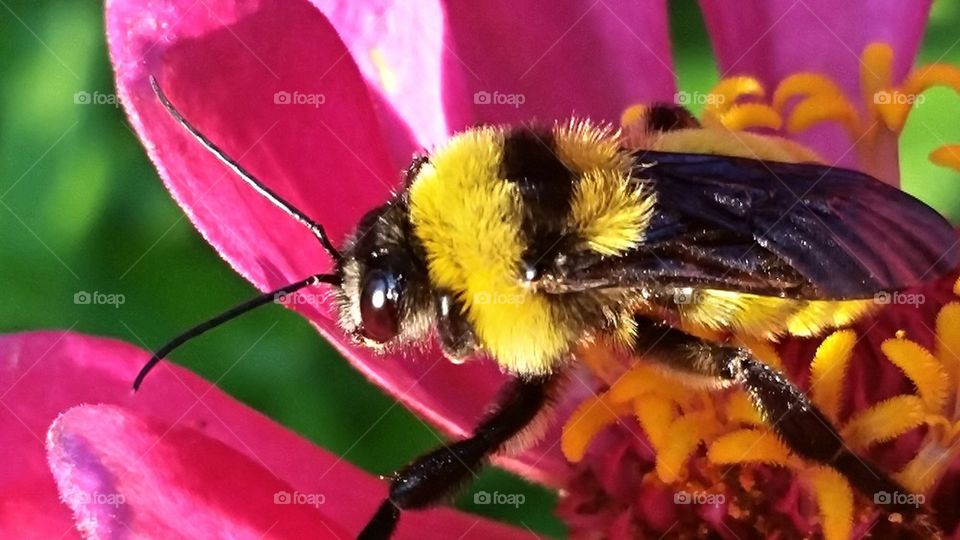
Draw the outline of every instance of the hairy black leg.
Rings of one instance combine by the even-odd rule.
[[[432,451],[416,459],[394,475],[388,496],[357,538],[364,539],[389,538],[396,526],[402,510],[421,509],[437,504],[451,495],[482,467],[488,457],[496,452],[534,420],[546,403],[555,377],[543,377],[527,380],[516,378],[506,385],[497,400],[496,408],[485,416],[474,430],[471,437]]]
[[[909,492],[871,463],[850,451],[832,423],[809,399],[806,395],[783,375],[757,359],[746,349],[722,345],[702,340],[674,328],[642,321],[634,347],[637,354],[646,359],[656,361],[679,371],[712,378],[722,383],[736,383],[746,390],[754,405],[771,428],[794,453],[808,460],[833,467],[845,476],[853,486],[872,501],[883,504],[883,510],[913,515],[918,509],[914,504],[895,504]]]

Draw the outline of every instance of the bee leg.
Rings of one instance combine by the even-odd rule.
[[[708,377],[724,385],[734,383],[744,388],[753,403],[769,426],[794,453],[805,459],[833,467],[841,473],[863,494],[873,501],[881,501],[896,493],[905,494],[909,492],[875,466],[849,449],[832,423],[809,399],[804,392],[795,386],[782,374],[759,360],[747,349],[708,342],[673,328],[646,322],[639,330],[634,346],[636,354],[642,358],[662,363],[673,369],[687,374]],[[918,510],[914,505],[890,506],[884,509],[914,515]]]
[[[480,469],[490,455],[500,450],[535,419],[547,403],[555,376],[528,379],[515,378],[504,387],[497,400],[496,408],[482,419],[470,437],[432,451],[416,459],[394,475],[388,496],[357,538],[363,539],[389,538],[396,526],[402,510],[422,509],[437,504],[452,494]]]

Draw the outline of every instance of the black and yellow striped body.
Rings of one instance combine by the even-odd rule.
[[[626,314],[623,291],[586,292],[557,296],[531,288],[543,269],[562,263],[567,254],[587,252],[614,257],[640,243],[655,200],[647,187],[630,181],[632,162],[613,132],[587,123],[573,123],[546,130],[481,128],[459,134],[432,155],[409,186],[409,207],[413,233],[425,251],[431,281],[435,286],[455,293],[481,347],[509,371],[525,374],[550,373],[580,339],[599,330],[618,326]]]
[[[508,371],[522,375],[550,374],[583,343],[599,337],[630,344],[638,322],[668,323],[702,334],[770,339],[787,334],[807,336],[852,323],[875,308],[874,293],[904,285],[924,269],[886,270],[869,240],[883,224],[866,215],[861,205],[869,204],[927,220],[942,237],[937,216],[919,202],[868,177],[807,162],[816,157],[787,142],[683,124],[645,139],[646,148],[624,148],[624,140],[611,128],[575,121],[548,128],[479,127],[460,133],[410,168],[405,191],[369,216],[348,251],[404,260],[407,288],[419,291],[403,304],[402,342],[412,342],[436,327],[451,359],[485,352]],[[363,266],[348,262],[344,275],[345,328],[360,325],[355,296]],[[904,232],[901,243],[923,248],[924,241]],[[790,182],[811,195],[801,200],[789,187]],[[933,249],[947,241],[937,235],[924,246]],[[697,150],[697,154],[677,153],[682,147]],[[821,172],[837,178],[820,183]],[[941,266],[955,263],[955,252]]]

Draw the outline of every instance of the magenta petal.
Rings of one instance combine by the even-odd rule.
[[[75,405],[107,403],[123,407],[122,416],[135,416],[151,426],[164,425],[204,448],[217,447],[225,458],[249,468],[255,465],[269,471],[271,482],[287,485],[301,493],[326,493],[322,514],[334,518],[338,528],[356,534],[387,492],[383,482],[315,446],[240,403],[184,369],[172,365],[158,370],[141,391],[133,395],[129,385],[148,353],[121,342],[62,332],[43,332],[0,337],[0,432],[4,436],[0,451],[0,538],[45,538],[76,537],[70,510],[58,501],[57,487],[46,464],[43,435],[57,416]],[[468,530],[479,536],[512,533],[510,528],[447,510],[436,510],[407,516],[401,526],[401,536],[421,538],[419,530],[437,531],[435,538],[458,536]],[[192,443],[169,446],[170,452],[188,451]],[[95,502],[95,498],[73,500]]]
[[[350,51],[354,60],[371,87],[372,94],[386,103],[377,112],[396,113],[408,127],[421,147],[429,147],[441,142],[449,135],[441,104],[441,56],[443,44],[443,11],[437,1],[406,2],[391,0],[348,1],[338,0],[312,0],[334,26]],[[409,147],[408,154],[398,156],[410,160]],[[388,145],[396,142],[388,139]],[[393,124],[388,117],[386,123]]]
[[[48,434],[47,445],[49,463],[64,503],[74,511],[79,530],[87,538],[116,538],[128,536],[148,538],[297,538],[306,535],[321,538],[340,538],[348,535],[332,519],[324,514],[326,499],[337,497],[336,493],[300,494],[252,459],[190,427],[152,422],[120,407],[100,405],[76,407],[66,412],[53,423]]]
[[[860,56],[866,46],[874,41],[891,44],[896,55],[893,72],[894,81],[901,81],[913,64],[928,16],[931,0],[854,0],[843,2],[824,0],[699,0],[718,60],[722,77],[744,74],[758,77],[771,92],[777,83],[789,75],[799,71],[817,71],[833,77],[856,104],[861,101],[859,82]],[[815,148],[828,160],[850,166],[857,164],[855,153],[851,151],[852,141],[838,128],[814,128],[799,139]]]
[[[598,2],[578,0],[563,0],[548,4],[526,0],[502,0],[471,2],[450,0],[446,2],[447,32],[444,59],[444,101],[450,126],[457,130],[478,122],[515,123],[536,119],[544,122],[567,118],[574,114],[617,123],[625,107],[636,103],[659,100],[672,101],[675,87],[665,2],[661,0],[638,2]]]
[[[47,441],[49,463],[64,502],[73,509],[81,532],[88,538],[142,537],[147,538],[343,538],[354,536],[341,528],[340,521],[357,521],[348,515],[358,515],[357,506],[383,497],[382,483],[359,473],[327,482],[318,490],[304,493],[278,476],[268,465],[185,424],[170,425],[146,418],[120,407],[100,405],[75,407],[57,419],[50,429]],[[397,536],[410,538],[495,537],[521,537],[521,532],[446,512],[434,512],[428,519],[421,517],[416,527],[404,523]]]
[[[326,226],[335,243],[344,237],[363,212],[384,199],[399,175],[388,160],[365,84],[336,33],[318,11],[307,2],[160,1],[149,2],[114,0],[107,7],[107,30],[118,89],[133,124],[170,190],[203,234],[236,269],[259,287],[283,285],[331,266],[316,240],[304,229],[243,184],[195,142],[166,114],[151,90],[147,77],[155,75],[169,97],[191,122],[277,192]]]

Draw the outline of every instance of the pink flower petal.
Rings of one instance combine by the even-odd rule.
[[[420,2],[415,5],[391,0],[352,2],[314,0],[340,33],[365,77],[406,121],[421,144],[427,147],[441,142],[450,133],[481,122],[516,123],[537,119],[544,121],[566,118],[575,113],[615,122],[624,108],[639,101],[672,100],[674,80],[664,2],[651,2],[622,5],[569,0],[550,6],[551,17],[542,17],[543,4],[534,2]],[[492,103],[482,103],[484,92],[488,93]],[[495,103],[501,97],[511,103]]]
[[[447,22],[444,57],[444,103],[450,127],[456,130],[480,122],[515,124],[535,119],[544,122],[568,118],[574,114],[617,123],[624,108],[639,102],[673,101],[675,84],[665,2],[661,0],[642,2],[596,2],[580,0],[564,0],[548,4],[525,0],[504,0],[469,2],[451,0],[445,3]]]
[[[323,222],[335,243],[344,237],[364,212],[385,198],[399,176],[385,152],[381,134],[364,83],[339,38],[320,13],[307,2],[234,2],[226,0],[199,3],[171,0],[152,2],[113,0],[107,7],[107,30],[118,89],[133,124],[169,189],[203,234],[238,271],[259,287],[282,285],[330,267],[328,257],[308,232],[243,184],[193,140],[165,112],[149,86],[148,77],[153,74],[182,113],[206,135],[301,210]]]
[[[115,405],[77,406],[63,414],[51,426],[47,439],[48,459],[63,500],[74,512],[80,531],[87,538],[114,538],[124,536],[151,538],[296,538],[307,534],[321,538],[339,538],[347,536],[324,512],[325,499],[339,497],[334,493],[297,494],[297,505],[293,500],[295,490],[247,456],[187,426],[171,426],[148,420]]]
[[[928,16],[930,0],[906,1],[895,0],[832,2],[828,0],[742,0],[736,1],[700,0],[719,64],[722,77],[743,73],[758,77],[771,92],[779,81],[791,74],[800,71],[822,72],[834,78],[854,102],[860,103],[860,56],[866,46],[873,42],[889,43],[895,52],[893,75],[894,81],[900,81],[912,66]],[[850,150],[852,141],[836,127],[815,128],[799,139],[815,148],[828,160],[850,166],[856,165],[855,153]]]
[[[166,452],[188,452],[218,448],[218,455],[247,471],[302,493],[325,493],[322,513],[335,519],[339,528],[355,534],[374,511],[386,492],[386,484],[319,448],[236,401],[198,377],[179,367],[167,366],[158,370],[139,393],[130,392],[130,383],[148,354],[125,343],[64,332],[41,332],[0,337],[0,431],[5,437],[0,449],[0,538],[43,538],[76,537],[70,511],[58,501],[58,492],[44,456],[44,434],[57,415],[79,404],[111,403],[123,407],[122,418],[137,416],[147,432],[162,424],[183,439],[164,439]],[[458,536],[469,530],[480,537],[511,533],[510,528],[443,509],[406,515],[400,527],[401,536],[422,538],[422,531],[437,531],[435,538]],[[116,450],[119,456],[139,444],[131,432],[130,439],[112,448],[92,437],[98,451]],[[162,475],[163,461],[148,467],[150,456],[140,473]],[[83,463],[75,452],[70,459],[94,472],[95,460]],[[123,464],[104,458],[106,469],[116,473]],[[144,501],[144,493],[122,492],[131,500]],[[96,489],[95,485],[75,481],[77,489]],[[235,509],[240,502],[231,499],[222,503]],[[197,494],[223,486],[197,487]],[[125,477],[124,490],[137,487]],[[83,510],[97,512],[105,509],[101,506]],[[198,462],[204,457],[197,455],[188,459]],[[255,472],[257,466],[270,473]],[[130,512],[141,511],[134,505]]]
[[[393,0],[344,1],[340,0],[312,0],[330,21],[344,41],[361,72],[370,85],[373,97],[387,102],[377,108],[378,113],[395,113],[405,122],[421,147],[427,148],[440,143],[449,135],[441,99],[441,60],[443,48],[444,25],[442,8],[437,1],[405,2]],[[398,150],[398,157],[408,161],[414,148],[408,147],[405,155]]]

